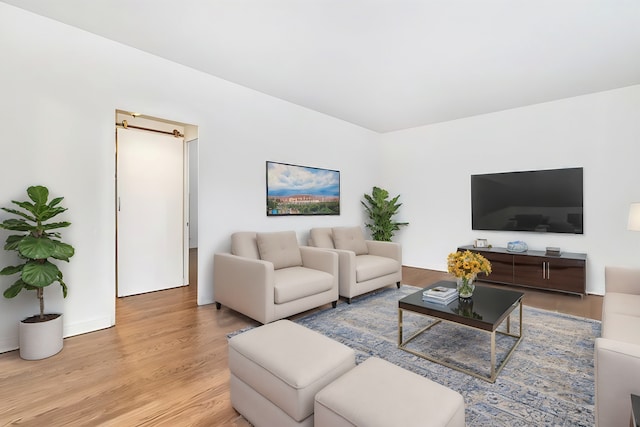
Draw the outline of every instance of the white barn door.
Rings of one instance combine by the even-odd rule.
[[[184,201],[185,181],[185,147],[184,138],[138,130],[117,128],[117,296],[121,297],[187,285],[189,279],[185,275],[185,226],[186,222]]]

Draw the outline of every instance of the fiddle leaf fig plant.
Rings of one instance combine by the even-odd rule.
[[[68,209],[59,206],[64,197],[55,198],[49,201],[49,190],[43,186],[31,186],[26,190],[30,201],[11,201],[20,209],[3,207],[1,209],[18,217],[7,219],[0,223],[0,228],[20,233],[8,236],[4,249],[17,252],[22,263],[14,266],[8,266],[0,270],[0,275],[6,276],[19,274],[17,281],[3,292],[5,298],[14,298],[23,290],[35,290],[40,306],[39,320],[44,322],[44,288],[56,282],[60,284],[63,293],[63,297],[67,297],[67,286],[63,279],[63,274],[53,260],[69,261],[75,251],[71,245],[62,242],[60,233],[54,230],[70,226],[71,222],[47,222]]]
[[[403,226],[407,226],[409,222],[398,222],[393,220],[393,218],[402,204],[398,202],[400,195],[396,196],[389,200],[389,191],[374,186],[371,194],[364,194],[365,201],[361,201],[369,217],[370,222],[364,225],[370,229],[374,240],[383,241],[391,241],[395,231],[399,230]]]

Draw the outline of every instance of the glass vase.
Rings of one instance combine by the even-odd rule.
[[[475,279],[475,276],[469,278],[463,277],[457,278],[457,290],[460,298],[470,298],[472,297],[475,286],[473,283]]]

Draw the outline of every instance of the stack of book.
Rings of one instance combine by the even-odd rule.
[[[442,286],[437,286],[423,291],[423,301],[428,302],[441,304],[445,304],[445,305],[450,303],[458,298],[458,291],[454,288],[450,288]]]

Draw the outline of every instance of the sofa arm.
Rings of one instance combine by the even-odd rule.
[[[377,241],[371,240],[367,240],[366,243],[368,248],[369,254],[374,255],[390,258],[397,260],[402,265],[402,254],[401,245],[397,243],[393,242]]]
[[[242,257],[226,253],[216,253],[214,257],[214,301],[248,316],[262,323],[266,323],[266,319],[270,317],[274,307],[274,269],[272,263],[265,261]]]
[[[613,426],[624,426],[629,425],[631,411],[630,394],[640,395],[640,345],[632,344],[598,337],[595,341],[595,377],[596,407],[596,426],[604,427]]]
[[[333,251],[329,250],[306,246],[300,246],[300,251],[304,267],[326,272],[337,278],[338,276],[338,256]]]
[[[612,292],[632,294],[640,294],[640,269],[609,266],[605,266],[605,292]]]

